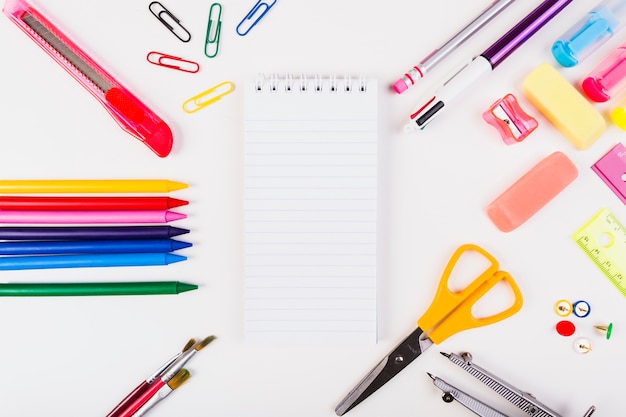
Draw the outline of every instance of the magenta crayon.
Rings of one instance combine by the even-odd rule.
[[[175,212],[167,210],[133,210],[111,211],[38,211],[16,210],[0,210],[0,223],[11,224],[100,224],[104,223],[109,224],[120,223],[124,224],[129,223],[166,223],[177,220],[187,218],[185,214]]]

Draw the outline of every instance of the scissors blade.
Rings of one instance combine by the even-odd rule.
[[[339,416],[343,415],[367,398],[395,376],[433,344],[427,337],[422,338],[423,330],[419,327],[399,344],[366,375],[335,408],[335,413]]]

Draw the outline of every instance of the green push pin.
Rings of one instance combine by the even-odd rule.
[[[605,333],[605,336],[607,340],[609,340],[611,336],[613,324],[611,323],[610,323],[606,326],[593,326],[600,331]]]

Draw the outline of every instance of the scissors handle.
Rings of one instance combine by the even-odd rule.
[[[509,273],[504,271],[499,271],[499,265],[496,259],[483,249],[475,245],[467,244],[458,248],[449,261],[443,274],[434,299],[427,311],[418,321],[419,327],[426,333],[433,343],[438,344],[450,336],[460,331],[495,323],[511,316],[520,310],[522,306],[523,299],[520,289]],[[464,289],[458,292],[454,292],[449,289],[448,282],[453,269],[461,255],[468,251],[475,251],[479,253],[490,261],[490,265],[486,270]],[[503,311],[490,316],[478,318],[474,316],[472,309],[475,303],[502,280],[512,289],[514,300],[511,306]]]

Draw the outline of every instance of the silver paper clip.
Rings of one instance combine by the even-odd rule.
[[[197,73],[200,68],[198,63],[192,61],[186,60],[182,58],[171,55],[166,54],[159,52],[153,51],[147,54],[147,61],[155,65],[190,73]]]
[[[213,3],[210,8],[205,41],[205,55],[209,58],[213,58],[218,54],[221,28],[221,17],[222,7],[220,3]]]
[[[216,85],[201,93],[190,98],[183,103],[182,107],[185,112],[190,114],[199,110],[217,101],[234,90],[234,84],[229,81],[225,81]]]
[[[236,27],[236,32],[241,36],[245,36],[264,16],[276,2],[276,0],[273,0],[269,3],[262,0],[258,0],[257,2],[248,13]],[[245,30],[241,30],[243,26]],[[260,10],[260,14],[258,13]]]
[[[149,4],[149,9],[153,15],[175,35],[179,39],[183,42],[187,42],[191,39],[191,35],[187,29],[180,24],[180,20],[176,17],[160,3],[158,1],[154,1]]]

